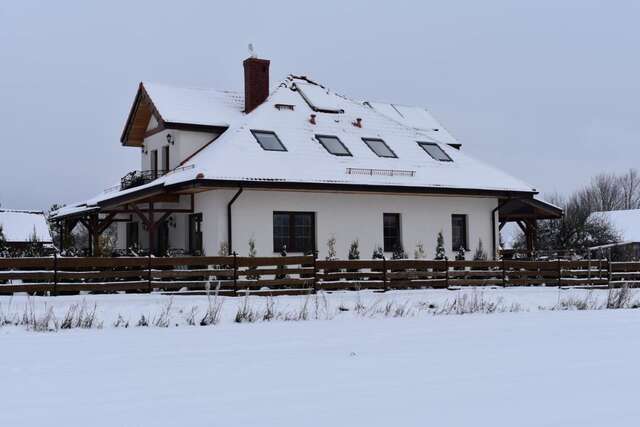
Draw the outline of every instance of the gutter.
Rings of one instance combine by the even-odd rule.
[[[228,248],[229,254],[233,254],[232,237],[232,206],[233,204],[241,194],[243,191],[243,187],[240,187],[236,193],[233,197],[229,202],[227,206],[227,233],[228,237],[227,241],[228,243]]]

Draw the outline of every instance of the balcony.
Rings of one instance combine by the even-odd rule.
[[[144,171],[131,171],[121,178],[120,190],[124,190],[140,186],[148,183],[167,173],[169,171],[159,170],[148,170]]]

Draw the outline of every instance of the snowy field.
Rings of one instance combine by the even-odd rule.
[[[436,290],[387,292],[341,292],[319,297],[244,298],[228,298],[222,302],[217,325],[188,326],[188,314],[195,308],[197,321],[211,306],[206,296],[118,295],[76,296],[50,298],[0,297],[3,312],[24,312],[27,304],[38,317],[52,308],[59,322],[71,304],[97,305],[94,318],[103,328],[32,332],[24,326],[0,326],[0,418],[5,426],[387,426],[394,425],[417,426],[629,426],[638,424],[640,409],[636,401],[640,372],[635,364],[640,350],[640,310],[550,310],[586,301],[595,309],[607,300],[607,291],[559,290],[555,288],[523,288],[454,291]],[[135,327],[141,313],[154,320],[168,311],[169,327]],[[490,314],[455,315],[454,301]],[[234,323],[234,318],[243,308],[256,314],[255,323]],[[280,320],[265,321],[262,317],[270,305]],[[119,317],[129,322],[129,328],[113,327]],[[308,321],[283,321],[304,313]]]

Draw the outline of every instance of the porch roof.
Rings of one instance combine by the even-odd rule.
[[[529,220],[560,219],[564,213],[561,208],[545,201],[535,198],[512,198],[503,203],[499,209],[499,218],[500,222],[507,222]]]

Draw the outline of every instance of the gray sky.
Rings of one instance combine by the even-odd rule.
[[[363,1],[269,2],[141,1],[26,1],[0,2],[0,123],[2,131],[2,162],[0,168],[0,203],[7,208],[47,208],[51,203],[83,200],[118,182],[123,174],[138,167],[139,149],[120,147],[119,138],[139,81],[146,80],[182,85],[242,90],[242,61],[247,55],[247,43],[253,42],[260,57],[270,58],[272,82],[292,73],[307,74],[335,90],[357,98],[426,106],[464,145],[462,149],[534,185],[543,192],[570,192],[598,172],[622,170],[637,166],[640,152],[640,1],[530,1],[525,7],[521,1],[418,2],[388,1],[379,6]]]

